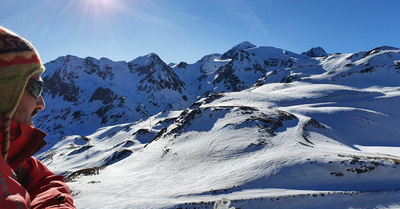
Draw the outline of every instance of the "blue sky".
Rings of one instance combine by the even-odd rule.
[[[320,46],[330,53],[349,53],[369,50],[382,45],[400,47],[400,1],[395,0],[229,0],[0,0],[0,24],[19,34],[32,42],[39,52],[44,63],[69,54],[84,58],[88,56],[97,58],[106,57],[115,61],[130,61],[140,56],[155,52],[167,63],[184,61],[190,63],[194,63],[205,55],[224,52],[244,41],[249,41],[258,46],[272,46],[298,53],[306,51],[313,47]]]

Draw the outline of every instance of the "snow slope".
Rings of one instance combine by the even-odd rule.
[[[91,133],[67,136],[38,157],[54,171],[66,175],[78,208],[212,208],[215,201],[225,198],[231,199],[231,206],[240,208],[400,208],[400,110],[400,50],[392,47],[380,47],[367,52],[328,55],[324,57],[311,58],[272,47],[257,47],[237,52],[232,60],[222,61],[219,54],[211,55],[194,64],[179,64],[171,68],[182,82],[182,90],[193,96],[198,92],[199,99],[186,108],[162,111],[140,120],[100,127]],[[206,75],[204,85],[212,92],[207,94],[186,83],[191,80],[196,80],[197,75]],[[204,63],[217,63],[214,69],[199,71]],[[187,69],[196,70],[197,74],[186,73]],[[233,74],[237,79],[236,88],[232,79]],[[224,75],[218,83],[217,78]]]

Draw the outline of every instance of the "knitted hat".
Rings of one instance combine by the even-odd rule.
[[[12,116],[20,100],[27,83],[30,77],[35,74],[39,74],[43,73],[45,69],[35,48],[28,41],[9,30],[1,26],[0,27],[0,113],[3,139],[2,154],[5,159],[8,151],[9,141],[9,124]]]

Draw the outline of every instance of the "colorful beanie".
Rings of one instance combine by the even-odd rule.
[[[9,30],[1,26],[0,27],[0,116],[2,124],[3,143],[2,150],[3,157],[6,148],[8,153],[8,147],[4,147],[7,140],[7,135],[8,130],[6,130],[12,116],[20,100],[27,83],[30,77],[35,74],[39,74],[43,73],[45,69],[35,48],[28,41]]]

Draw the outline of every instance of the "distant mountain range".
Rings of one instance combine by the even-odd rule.
[[[213,202],[224,197],[230,199],[236,208],[291,208],[295,207],[316,208],[338,208],[400,205],[400,139],[400,49],[384,46],[367,51],[345,54],[328,54],[320,47],[298,54],[279,48],[254,45],[244,41],[223,54],[208,54],[194,64],[182,63],[168,65],[154,53],[128,61],[115,62],[106,58],[96,59],[90,57],[84,58],[68,55],[45,64],[46,70],[44,76],[46,109],[40,112],[35,120],[35,125],[50,134],[47,138],[49,146],[36,156],[54,171],[67,177],[79,208],[189,208],[212,207]]]

